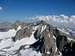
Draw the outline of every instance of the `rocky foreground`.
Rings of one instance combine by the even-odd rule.
[[[6,30],[7,28],[6,29],[1,27],[0,28],[0,56],[75,56],[75,40],[71,37],[73,36],[69,36],[70,34],[60,29],[49,24],[44,21],[37,21],[39,22],[29,23],[17,22],[11,25],[8,30]]]

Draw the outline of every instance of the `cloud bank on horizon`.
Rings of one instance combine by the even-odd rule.
[[[32,17],[32,20],[39,21],[39,20],[43,20],[55,26],[61,27],[70,28],[74,29],[75,27],[75,15],[68,16],[64,15],[49,15],[47,16],[36,16]]]
[[[31,18],[34,20],[39,20],[50,21],[51,20],[56,22],[65,23],[71,23],[69,22],[75,23],[75,15],[68,16],[64,15],[49,15],[47,16],[35,16]]]

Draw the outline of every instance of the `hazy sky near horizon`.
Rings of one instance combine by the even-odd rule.
[[[75,0],[0,0],[0,21],[16,20],[20,19],[24,19],[25,17],[32,16],[45,15],[58,15],[62,14],[69,15],[75,15]]]

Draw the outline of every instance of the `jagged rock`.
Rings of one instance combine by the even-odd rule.
[[[44,21],[41,21],[40,23],[37,23],[37,25],[39,25],[39,28],[37,28],[37,30],[35,31],[34,35],[35,39],[40,39],[37,42],[30,46],[34,46],[34,48],[36,48],[37,50],[40,50],[41,52],[43,52],[43,56],[45,54],[45,56],[49,55],[54,56],[55,55],[54,49],[55,50],[55,43],[53,38],[53,29],[52,26],[49,25],[50,24],[44,23]],[[15,36],[15,40],[19,40],[26,37],[29,37],[34,29],[32,28],[35,27],[36,25],[35,26],[33,25],[33,26],[28,26],[27,28],[24,29],[22,29],[17,32],[16,36]],[[42,26],[46,25],[46,29],[41,32],[42,29]],[[36,43],[39,43],[36,45]],[[42,38],[43,38],[43,41]],[[41,36],[43,36],[41,37]],[[40,42],[40,41],[42,41]],[[40,44],[39,44],[40,43]],[[37,47],[36,47],[37,46]]]
[[[18,26],[22,26],[20,27],[23,28],[28,25],[27,23],[19,21],[16,21],[16,22],[12,24],[12,28],[17,29]]]
[[[35,31],[34,29],[34,27],[36,27],[36,26],[39,25],[39,27],[37,28],[36,33],[38,30],[37,37],[34,38],[37,38],[39,33],[40,33],[43,25],[47,25],[47,23],[43,21],[41,21],[38,23],[38,22],[36,22],[37,25],[34,25],[34,24],[25,24],[25,23],[21,23],[21,22],[17,21],[14,26],[14,28],[17,28],[18,26],[21,25],[22,29],[17,32],[15,38],[17,40],[17,39],[19,40],[25,37],[29,37],[32,34],[32,31]],[[25,26],[27,26],[26,28]],[[34,35],[36,35],[34,34]],[[42,24],[42,25],[41,25]],[[25,28],[24,27],[25,27]]]
[[[23,27],[18,31],[17,32],[15,36],[16,37],[12,37],[13,41],[16,42],[16,40],[20,40],[24,38],[28,38],[27,37],[29,38],[32,34],[32,32],[34,32],[33,37],[36,41],[37,40],[36,42],[29,45],[28,44],[28,48],[32,48],[34,50],[38,52],[41,52],[42,56],[58,56],[58,54],[62,53],[62,56],[75,56],[74,52],[75,53],[74,49],[75,51],[75,41],[74,40],[72,41],[69,39],[67,38],[69,38],[66,34],[59,30],[58,29],[57,27],[53,27],[53,26],[49,24],[44,21],[39,21],[31,23],[26,23],[18,21],[17,20],[14,24],[13,23],[11,28],[13,28],[17,29],[18,25],[19,26]],[[23,45],[22,47],[21,45],[18,51],[19,54],[20,52],[20,50],[23,49],[25,50],[25,46],[27,45]]]
[[[64,46],[62,51],[62,55],[65,56],[75,56],[75,41],[72,41],[70,42],[65,45]]]
[[[15,39],[15,40],[19,40],[26,37],[30,37],[30,35],[31,35],[33,30],[32,27],[27,27],[27,28],[19,30],[16,34]]]
[[[44,41],[43,50],[44,48],[43,52],[43,56],[54,56],[55,54],[55,43],[53,37],[53,29],[48,26],[47,27],[43,32]]]

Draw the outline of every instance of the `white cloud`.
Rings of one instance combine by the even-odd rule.
[[[34,20],[43,20],[49,23],[55,25],[59,25],[57,26],[61,25],[59,26],[64,25],[67,27],[71,27],[71,26],[75,27],[75,15],[68,16],[64,15],[50,15],[46,16],[36,16],[31,18]]]
[[[0,10],[3,10],[3,7],[0,6]]]
[[[35,20],[37,19],[38,20],[43,20],[48,22],[49,20],[49,22],[52,21],[56,22],[67,23],[71,22],[74,23],[75,19],[75,15],[70,16],[60,15],[50,15],[46,16],[36,16],[31,18]]]

